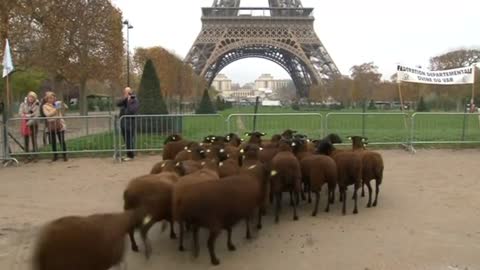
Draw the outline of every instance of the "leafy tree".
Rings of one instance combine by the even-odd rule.
[[[207,89],[205,89],[203,94],[202,99],[197,110],[196,109],[196,114],[212,114],[216,113],[216,111],[212,103]]]
[[[159,79],[158,79],[154,64],[151,60],[147,60],[144,69],[140,84],[139,92],[138,96],[140,105],[139,113],[147,115],[162,114],[168,114],[167,108],[162,96]]]
[[[354,66],[350,69],[351,71],[351,76],[353,80],[353,90],[352,97],[355,102],[364,101],[372,97],[374,90],[378,88],[381,80],[382,74],[378,72],[378,67],[372,62]]]
[[[372,99],[371,98],[368,108],[368,110],[377,110],[377,108],[375,104],[375,101]]]

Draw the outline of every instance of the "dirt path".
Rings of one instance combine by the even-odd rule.
[[[237,252],[227,252],[225,232],[217,240],[217,251],[222,264],[218,269],[361,269],[433,269],[437,270],[468,269],[480,269],[480,168],[479,164],[480,150],[464,150],[460,151],[444,150],[419,150],[415,156],[402,151],[383,151],[386,166],[384,183],[380,194],[379,205],[376,209],[365,209],[366,198],[362,198],[358,215],[351,215],[353,203],[348,201],[348,215],[344,217],[340,215],[340,205],[336,203],[331,213],[322,213],[313,219],[310,215],[313,206],[302,203],[299,222],[291,221],[291,210],[285,205],[279,225],[272,224],[272,216],[268,215],[263,229],[252,242],[244,240],[244,225],[240,224],[235,230],[234,241],[237,247]],[[121,211],[122,203],[121,194],[127,182],[133,177],[147,172],[160,157],[143,157],[131,163],[115,164],[109,159],[76,159],[69,162],[28,164],[18,168],[0,168],[0,269],[28,269],[32,243],[39,226],[50,220],[61,216],[74,214],[83,215],[101,212]],[[167,233],[159,233],[159,226],[155,226],[150,234],[154,249],[153,258],[147,263],[141,255],[128,252],[127,259],[128,269],[179,269],[210,269],[204,232],[201,241],[201,253],[198,259],[192,259],[189,252],[181,253],[176,251],[177,243],[168,239]],[[320,206],[325,206],[324,195]]]

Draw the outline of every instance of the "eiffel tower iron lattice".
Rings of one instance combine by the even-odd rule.
[[[339,74],[340,72],[315,32],[314,25],[313,8],[304,8],[300,0],[269,0],[269,7],[263,8],[246,8],[240,7],[240,0],[215,0],[212,7],[202,8],[202,29],[191,49],[186,57],[185,62],[190,64],[196,73],[204,77],[210,85],[218,73],[228,65],[238,60],[249,58],[262,58],[275,62],[287,71],[291,77],[298,91],[299,97],[308,97],[309,88],[313,84],[321,84]]]

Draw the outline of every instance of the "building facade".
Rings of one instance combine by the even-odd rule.
[[[263,74],[256,80],[255,81],[255,88],[258,89],[269,89],[273,91],[274,91],[287,87],[291,80],[275,80],[273,76],[270,74]]]
[[[222,92],[227,91],[231,91],[232,89],[232,80],[228,78],[225,74],[220,74],[213,80],[212,85],[216,90]]]

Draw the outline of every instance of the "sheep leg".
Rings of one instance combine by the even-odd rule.
[[[139,250],[134,237],[134,229],[131,229],[128,234],[129,234],[129,239],[130,237],[132,251],[136,252],[140,251]]]
[[[185,249],[183,244],[184,236],[184,224],[185,226],[184,222],[179,222],[180,226],[180,230],[179,243],[179,251],[184,251]]]
[[[149,259],[150,255],[151,255],[152,249],[151,245],[147,237],[148,232],[150,229],[156,222],[155,220],[150,220],[146,225],[142,226],[141,231],[141,236],[145,246],[145,253],[146,259]]]
[[[213,230],[211,229],[207,243],[210,255],[212,265],[219,265],[220,263],[220,262],[216,256],[215,253],[215,243],[217,238],[219,234],[219,231],[217,230]]]
[[[360,184],[356,183],[354,186],[354,207],[353,214],[357,214],[358,213],[357,202],[357,197],[358,197],[357,195],[358,191],[360,188],[361,182],[361,181],[359,182]]]
[[[316,197],[315,200],[315,205],[314,210],[312,214],[312,216],[316,216],[318,211],[318,207],[320,198],[320,192],[318,191],[316,191],[314,192]]]
[[[307,190],[307,181],[306,183],[305,178],[303,182],[303,187],[301,193],[301,198],[304,202],[306,200],[306,196],[305,193]]]
[[[367,208],[370,208],[371,207],[372,197],[372,188],[369,180],[368,182],[366,182],[367,187],[369,192],[369,196],[367,206]],[[363,189],[363,184],[362,187]]]
[[[290,196],[290,206],[293,207],[294,207],[295,202],[294,204],[293,192],[291,191],[289,192]]]
[[[196,259],[199,255],[199,227],[195,225],[192,231],[193,237],[193,255]]]
[[[282,197],[281,192],[280,192],[276,194],[276,204],[275,219],[275,223],[278,223],[279,221],[279,215],[281,208],[281,203]]]
[[[341,187],[340,190],[340,201],[343,202],[342,210],[342,214],[345,215],[346,215],[346,200],[341,201],[343,200],[341,199],[346,196],[346,189],[343,187]]]
[[[170,239],[175,239],[177,238],[174,227],[174,222],[172,218],[170,221]]]
[[[228,227],[230,228],[227,228],[227,246],[229,251],[235,251],[236,249],[236,248],[232,242],[232,227]],[[247,235],[248,235],[249,231],[248,233],[248,226],[247,228]],[[248,236],[247,236],[247,239],[249,239]]]
[[[365,183],[362,183],[362,189],[361,196],[364,197],[365,197],[365,188],[364,190]]]
[[[381,180],[378,180],[377,178],[376,183],[376,192],[375,199],[373,203],[373,207],[376,207],[377,205],[378,197],[380,190],[380,186]]]
[[[250,217],[248,217],[245,219],[246,223],[246,239],[250,239],[252,238],[251,234],[250,225]]]
[[[257,229],[260,230],[262,229],[262,208],[264,207],[260,207],[258,213],[258,220]]]
[[[298,220],[297,209],[297,204],[294,204],[293,209],[293,220],[296,220],[294,221]],[[295,191],[293,193],[295,196],[297,203],[299,200],[299,192]]]

